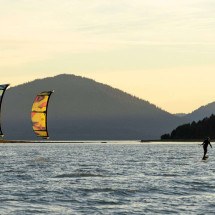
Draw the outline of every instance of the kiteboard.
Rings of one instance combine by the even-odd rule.
[[[210,156],[206,155],[205,158],[202,159],[202,161],[207,161],[209,157]]]

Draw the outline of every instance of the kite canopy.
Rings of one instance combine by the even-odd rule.
[[[1,117],[1,107],[4,94],[6,90],[9,85],[10,84],[3,84],[5,85],[0,85],[0,119]],[[3,137],[4,136],[1,128],[1,120],[0,122],[0,136]]]
[[[46,92],[41,92],[41,93],[37,95],[34,101],[32,106],[31,117],[32,124],[33,130],[38,137],[43,137],[41,138],[48,139],[49,137],[47,127],[47,114],[49,99],[51,95],[54,91],[44,91]]]

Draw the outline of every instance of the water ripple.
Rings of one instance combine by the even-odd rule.
[[[0,187],[1,191],[0,196],[0,215],[13,214],[51,214],[55,215],[60,214],[137,214],[214,214],[215,208],[214,200],[215,196],[215,187],[214,183],[215,173],[215,160],[212,155],[207,162],[201,162],[202,151],[194,144],[189,144],[185,145],[179,144],[135,144],[132,141],[131,144],[97,144],[65,144],[61,143],[57,144],[7,144],[1,147],[0,154]]]

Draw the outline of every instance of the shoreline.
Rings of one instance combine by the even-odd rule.
[[[135,141],[139,143],[145,143],[158,142],[162,143],[177,142],[182,142],[186,143],[193,142],[203,142],[203,139],[196,139],[188,140],[182,139],[179,139],[175,140],[85,140],[87,141],[82,140],[78,141],[78,140],[43,140],[0,140],[0,144],[3,143],[89,143],[96,142],[105,143],[117,141],[130,141],[135,142]],[[214,140],[210,141],[213,142],[213,141]]]

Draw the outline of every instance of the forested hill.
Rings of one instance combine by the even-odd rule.
[[[172,139],[174,140],[181,139],[187,140],[192,139],[204,139],[205,137],[209,137],[213,139],[215,139],[215,115],[212,115],[208,118],[204,118],[204,119],[197,122],[194,121],[191,123],[186,124],[179,126],[170,133],[172,134],[165,134],[161,136],[162,141],[163,140]]]
[[[139,99],[124,92],[106,85],[94,81],[89,79],[78,76],[64,74],[53,77],[37,80],[24,84],[9,88],[6,92],[2,106],[2,128],[6,139],[35,139],[37,138],[32,131],[30,116],[31,106],[36,94],[42,91],[53,90],[55,91],[51,97],[49,105],[48,116],[48,125],[50,138],[56,140],[79,140],[118,139],[158,139],[162,134],[171,130],[182,123],[181,119],[162,110],[149,102]]]

